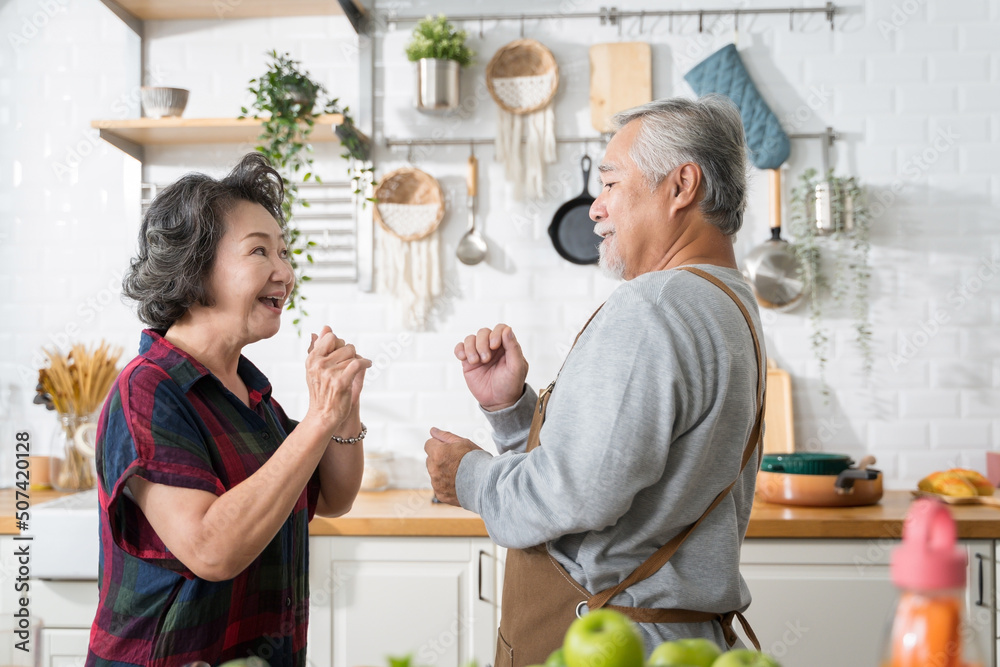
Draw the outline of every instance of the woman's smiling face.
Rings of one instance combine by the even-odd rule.
[[[215,305],[202,311],[223,336],[240,338],[245,345],[275,335],[279,329],[281,312],[294,284],[294,276],[289,259],[289,254],[279,224],[264,207],[256,203],[241,201],[225,216],[226,232],[220,240],[207,282],[207,290]]]

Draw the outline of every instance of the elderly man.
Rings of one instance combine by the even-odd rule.
[[[427,465],[437,498],[479,513],[495,543],[509,548],[496,667],[541,663],[559,645],[570,622],[588,608],[615,608],[639,623],[648,650],[669,638],[706,637],[723,647],[734,644],[733,618],[748,607],[751,597],[739,571],[740,550],[750,514],[759,455],[765,361],[759,315],[753,295],[737,268],[731,238],[740,229],[747,196],[745,141],[739,112],[727,98],[709,96],[699,100],[667,99],[620,113],[600,171],[603,187],[590,212],[601,241],[601,266],[624,280],[582,329],[556,380],[538,395],[524,383],[528,366],[513,331],[503,323],[469,336],[455,347],[468,386],[491,422],[500,456],[494,457],[466,439],[433,428],[426,445]]]

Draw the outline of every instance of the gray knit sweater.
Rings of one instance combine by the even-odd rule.
[[[737,306],[718,287],[686,271],[670,270],[645,274],[617,287],[570,352],[550,398],[538,449],[524,453],[536,394],[529,386],[515,406],[488,414],[500,456],[477,450],[463,457],[456,477],[460,505],[481,515],[492,539],[502,547],[521,548],[543,543],[570,575],[593,594],[615,585],[684,527],[696,520],[719,492],[735,479],[756,412],[757,371],[751,334]],[[752,504],[759,453],[749,463],[733,489],[659,572],[613,599],[612,604],[722,612],[747,609],[751,597],[739,570],[740,551]],[[718,623],[641,625],[648,652],[662,640],[701,636],[726,646]],[[703,264],[701,268],[726,282],[750,312],[762,346],[764,340],[754,296],[738,271]]]

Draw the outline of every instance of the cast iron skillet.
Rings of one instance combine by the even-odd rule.
[[[581,195],[564,203],[556,212],[548,229],[553,245],[560,256],[569,261],[578,264],[597,264],[599,257],[597,247],[603,239],[594,232],[594,222],[590,219],[589,210],[595,198],[590,196],[588,187],[591,165],[591,158],[585,154],[581,161],[584,187]]]

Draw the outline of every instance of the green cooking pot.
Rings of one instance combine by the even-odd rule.
[[[854,462],[849,456],[836,454],[803,452],[804,453],[766,454],[762,457],[761,470],[769,472],[816,475],[838,475],[851,466]]]

